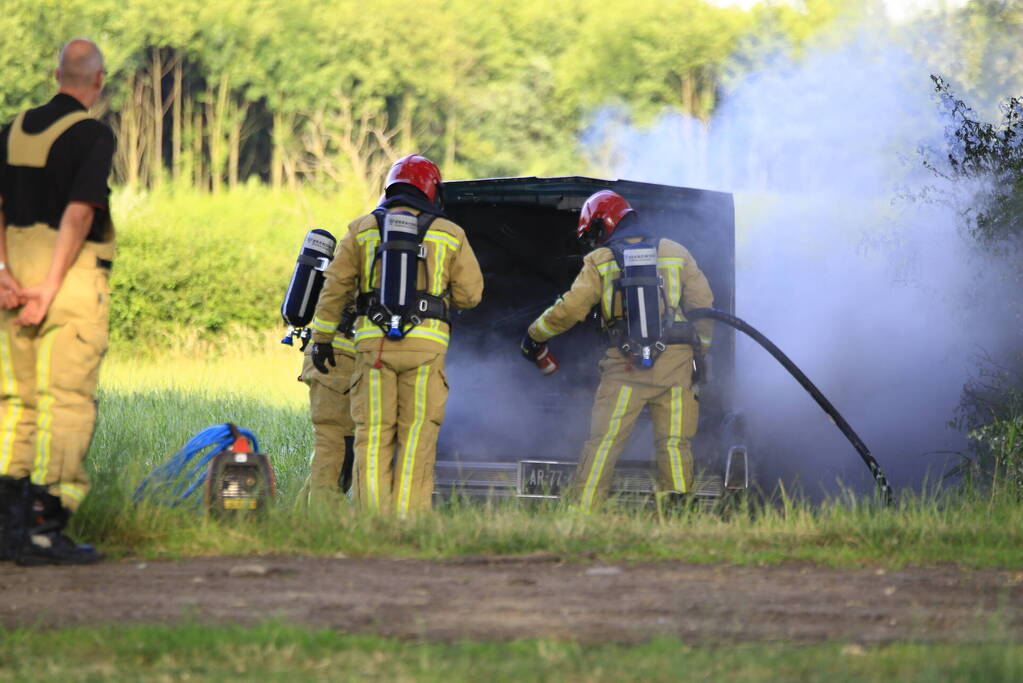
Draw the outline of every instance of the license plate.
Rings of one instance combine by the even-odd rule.
[[[557,498],[567,489],[576,470],[576,464],[556,461],[539,461],[525,460],[519,461],[518,484],[518,494],[523,497],[550,498]]]

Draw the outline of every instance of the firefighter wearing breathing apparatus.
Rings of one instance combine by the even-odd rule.
[[[584,320],[596,306],[610,345],[599,365],[602,378],[594,400],[590,436],[583,449],[569,496],[584,512],[607,497],[614,465],[643,407],[649,406],[655,435],[657,467],[656,484],[658,492],[688,493],[693,481],[693,459],[690,442],[696,431],[698,420],[696,382],[711,340],[712,322],[705,319],[692,324],[686,321],[685,311],[712,306],[713,297],[707,280],[686,248],[671,240],[650,236],[638,215],[623,197],[606,189],[591,195],[582,207],[576,235],[590,250],[571,288],[530,325],[520,347],[525,358],[534,361],[547,351],[546,341]]]
[[[337,245],[335,237],[326,230],[314,227],[304,238],[281,308],[282,319],[290,327],[281,344],[293,346],[295,339],[299,339],[304,355],[302,371],[298,379],[309,387],[310,415],[314,431],[314,449],[310,474],[300,493],[301,500],[323,504],[335,503],[350,489],[354,459],[354,425],[351,419],[348,386],[354,366],[355,347],[352,339],[355,316],[353,302],[345,307],[332,342],[335,371],[329,374],[319,372],[314,365],[309,340],[313,331],[309,328],[325,279],[324,272],[333,258]]]
[[[444,367],[452,308],[470,309],[479,303],[484,285],[480,267],[462,229],[446,218],[441,207],[439,168],[423,156],[409,155],[394,163],[385,182],[385,199],[376,210],[353,221],[326,271],[326,280],[313,321],[312,361],[319,372],[332,373],[333,350],[330,346],[345,302],[356,299],[355,366],[350,385],[351,412],[355,425],[355,461],[354,499],[361,507],[404,515],[431,507],[437,435],[443,420],[448,388]]]

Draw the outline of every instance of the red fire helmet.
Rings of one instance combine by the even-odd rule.
[[[438,167],[431,161],[425,157],[415,154],[410,154],[396,161],[392,166],[384,183],[385,191],[392,185],[399,183],[409,184],[419,189],[424,193],[428,200],[432,202],[436,201],[438,185],[443,181]]]
[[[624,216],[634,211],[626,200],[618,194],[610,190],[601,190],[590,196],[585,202],[581,210],[576,234],[578,239],[596,245],[603,243],[611,236]]]

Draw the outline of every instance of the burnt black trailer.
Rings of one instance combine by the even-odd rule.
[[[574,237],[579,211],[586,198],[600,189],[611,189],[624,196],[658,234],[675,240],[688,247],[713,287],[716,309],[735,312],[735,227],[732,195],[724,193],[620,180],[613,181],[582,177],[541,178],[526,177],[446,182],[443,188],[446,213],[465,230],[486,278],[484,297],[478,308],[460,313],[454,321],[448,364],[451,394],[438,448],[436,493],[443,496],[456,491],[472,495],[536,497],[556,495],[572,472],[588,432],[592,399],[599,380],[596,363],[607,346],[591,319],[550,343],[562,367],[553,376],[545,376],[519,356],[518,343],[530,322],[570,286],[581,265],[583,251]],[[743,422],[733,410],[735,339],[733,329],[718,324],[711,353],[712,378],[700,392],[700,429],[693,445],[697,466],[696,495],[711,502],[728,490],[747,488],[750,476]],[[621,495],[650,494],[653,445],[649,416],[642,415],[616,469],[612,491]]]

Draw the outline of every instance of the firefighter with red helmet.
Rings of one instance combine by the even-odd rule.
[[[448,389],[445,368],[452,310],[476,307],[482,297],[483,279],[479,264],[462,228],[447,218],[442,210],[441,175],[435,163],[415,153],[395,161],[385,181],[385,198],[373,212],[353,220],[326,272],[326,279],[312,323],[312,361],[320,372],[329,373],[334,359],[331,345],[346,301],[356,300],[355,342],[356,358],[350,386],[351,413],[355,424],[355,465],[353,499],[363,507],[405,515],[431,506],[437,437],[444,415]]]
[[[590,435],[583,448],[569,497],[585,512],[604,500],[608,494],[614,465],[642,409],[648,405],[655,434],[657,492],[689,493],[693,482],[693,457],[690,443],[698,424],[698,399],[694,376],[711,341],[712,321],[686,322],[685,311],[712,306],[713,296],[708,283],[689,251],[677,242],[653,236],[626,200],[612,190],[601,190],[588,198],[581,209],[576,236],[590,250],[571,288],[530,325],[521,345],[522,354],[532,361],[545,352],[547,341],[585,319],[594,307],[599,307],[601,322],[609,340],[609,348],[599,364],[601,380],[593,405]]]

